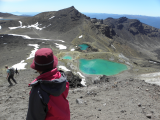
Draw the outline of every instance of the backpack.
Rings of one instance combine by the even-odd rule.
[[[15,71],[13,67],[11,68],[9,68],[10,74],[10,75],[14,75]]]

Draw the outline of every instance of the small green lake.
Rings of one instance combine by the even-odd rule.
[[[71,61],[72,57],[70,56],[64,56],[63,59],[70,59]]]
[[[86,50],[89,46],[86,44],[83,44],[79,45],[81,50]]]
[[[80,59],[79,62],[79,68],[83,73],[88,74],[103,75],[112,76],[110,75],[115,75],[119,73],[128,69],[126,65],[118,63],[105,60],[101,59],[91,59],[93,60]]]

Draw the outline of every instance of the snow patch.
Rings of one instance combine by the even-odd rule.
[[[12,67],[16,69],[17,67],[18,70],[22,70],[27,69],[24,67],[28,64],[23,62],[25,61],[23,59],[21,62],[14,65]],[[39,46],[38,44],[28,44],[28,46],[34,46],[35,47],[33,51],[32,49],[30,56],[26,59],[30,59],[34,57],[36,51],[38,50]]]
[[[22,70],[27,68],[24,67],[28,64],[23,62],[25,61],[23,59],[21,62],[14,65],[12,67],[16,69],[17,67],[17,70],[23,69]]]
[[[58,68],[65,71],[66,72],[67,71],[71,71],[64,66],[58,66]]]
[[[120,55],[119,53],[119,58],[121,58],[128,61],[130,60],[121,53]]]
[[[140,75],[139,79],[143,80],[148,83],[155,84],[160,86],[160,72],[154,72],[156,73],[152,73],[144,74]]]
[[[113,46],[115,45],[110,45],[115,49],[117,49]]]
[[[50,23],[47,27],[51,26],[51,25]]]
[[[25,39],[32,39],[43,40],[47,40],[45,41],[50,40],[55,41],[66,42],[62,40],[55,40],[49,39],[37,38],[32,38],[26,35],[13,34],[7,34],[9,35],[16,36],[20,36],[24,38]]]
[[[74,47],[72,50],[71,48],[71,51],[75,51]]]
[[[28,44],[28,46],[33,46],[34,48],[34,50],[32,50],[30,56],[26,59],[29,59],[34,58],[36,50],[37,51],[39,47],[39,45],[37,44]]]
[[[78,37],[81,38],[84,36],[82,35],[80,36]]]
[[[123,60],[119,59],[120,63],[121,61],[122,63],[124,59],[125,64],[132,66],[132,64],[130,63],[128,58],[126,57],[121,53],[120,55],[119,53],[119,58],[122,58]]]
[[[32,38],[26,35],[22,35],[14,34],[9,34],[7,35],[18,36],[23,37],[25,39],[32,39]]]
[[[82,79],[81,83],[83,86],[87,86],[86,85],[85,77],[79,72],[77,72],[78,74]]]
[[[59,44],[55,43],[57,48],[62,49],[67,49],[67,47],[61,44]]]
[[[1,25],[0,28],[1,29],[2,29]]]
[[[60,40],[55,40],[53,41],[59,41],[64,42],[66,41]]]
[[[56,16],[52,16],[51,18],[48,19],[52,19]]]
[[[38,22],[34,24],[27,27],[28,28],[34,28],[38,30],[41,30],[46,27],[41,28],[37,27],[39,26]]]
[[[149,62],[151,63],[158,64],[158,62],[152,61],[150,60]]]
[[[20,21],[19,20],[20,26],[16,27],[9,27],[10,31],[11,30],[19,28],[33,28],[38,30],[42,30],[44,28],[46,27],[39,28],[41,27],[37,27],[41,24],[38,24],[38,22],[34,24],[26,26],[22,26],[22,22]]]

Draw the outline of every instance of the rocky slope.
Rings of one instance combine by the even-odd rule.
[[[138,20],[134,19],[128,19],[124,17],[121,18],[117,19],[115,19],[109,18],[104,20],[104,24],[108,25],[109,26],[116,32],[116,36],[114,36],[114,38],[115,42],[119,42],[125,46],[131,46],[135,49],[137,49],[137,52],[144,54],[148,57],[154,56],[154,59],[157,59],[157,56],[155,51],[158,50],[159,50],[160,30],[156,28],[150,26],[142,23]],[[147,52],[150,52],[150,54],[147,54]],[[114,43],[113,44],[116,46]],[[127,51],[127,49],[125,50]],[[125,53],[127,54],[127,52]]]
[[[8,13],[4,13],[0,12],[0,21],[3,21],[1,19],[14,20],[18,19],[25,18],[25,16],[19,16]]]
[[[2,18],[6,17],[4,18],[14,16],[17,16],[9,13],[4,13],[0,12],[0,17]]]
[[[92,84],[87,87],[70,88],[68,98],[70,106],[71,120],[98,120],[96,119],[103,120],[122,120],[126,119],[133,120],[160,120],[159,108],[160,110],[160,91],[159,86],[154,85],[146,83],[143,81],[135,79],[130,76],[130,77],[126,74],[125,78],[115,77],[110,77],[104,76],[101,78],[99,83]],[[0,79],[3,83],[3,85],[1,81],[0,90],[0,113],[1,111],[0,118],[2,120],[25,120],[27,112],[28,106],[28,102],[30,89],[27,85],[38,75],[35,71],[31,69],[20,71],[20,75],[14,75],[18,83],[12,87],[8,87],[9,83],[5,81],[5,76],[0,75]]]

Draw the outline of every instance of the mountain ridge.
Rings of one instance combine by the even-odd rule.
[[[126,17],[130,19],[137,19],[141,21],[142,23],[152,26],[156,28],[159,28],[160,30],[160,24],[159,20],[160,22],[160,17],[145,16],[143,15],[133,15],[119,14],[114,14],[100,13],[82,13],[84,14],[91,18],[101,19],[105,20],[103,19],[112,18],[117,19],[121,17]]]
[[[121,17],[126,17],[130,19],[137,19],[141,21],[142,23],[152,26],[156,28],[159,28],[160,30],[160,23],[159,25],[160,17],[153,16],[137,15],[121,14],[117,14],[101,13],[91,13],[83,12],[81,13],[91,18],[102,19],[103,19],[103,20],[111,17],[112,18],[117,19]],[[12,13],[8,13],[11,14],[21,16],[31,16],[29,17],[34,16],[38,14],[42,12],[10,12]]]
[[[36,15],[32,17],[27,17],[16,20],[13,20],[0,22],[1,30],[0,29],[1,34],[24,34],[36,38],[40,38],[56,40],[57,39],[64,40],[65,42],[63,45],[67,46],[67,50],[70,51],[71,48],[81,44],[87,44],[93,49],[91,50],[98,51],[93,53],[95,57],[87,57],[90,58],[95,58],[98,54],[105,53],[109,56],[107,58],[108,60],[112,53],[116,59],[113,60],[116,62],[120,62],[120,54],[130,59],[129,64],[135,66],[133,63],[140,64],[138,65],[144,66],[144,64],[150,64],[149,60],[155,61],[159,61],[158,55],[160,54],[158,51],[160,50],[159,44],[160,46],[159,38],[160,40],[160,30],[158,29],[142,23],[138,20],[130,19],[123,17],[118,19],[108,18],[104,20],[90,18],[80,12],[72,6],[68,8],[57,11],[43,12]],[[77,49],[76,50],[83,52],[79,54],[83,54],[84,51]],[[127,63],[124,59],[122,63]],[[89,50],[88,53],[93,52]],[[157,65],[150,65],[155,67]],[[79,38],[80,35],[83,38]],[[141,59],[140,61],[135,59]],[[12,27],[13,29],[9,29]],[[14,27],[19,26],[16,28]]]

